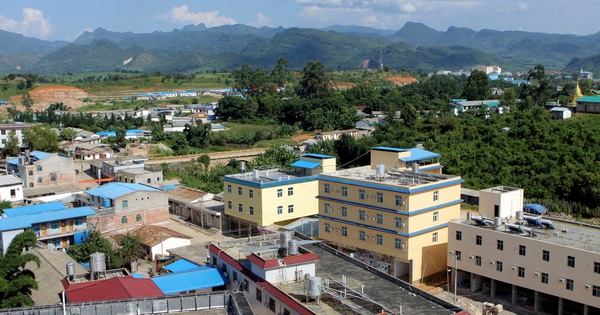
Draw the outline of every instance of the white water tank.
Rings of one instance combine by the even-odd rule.
[[[295,256],[299,254],[298,240],[290,240],[288,243],[288,255],[293,256]]]
[[[280,233],[280,247],[282,248],[286,248],[287,250],[289,242],[292,240],[292,232],[290,231],[284,231]]]
[[[95,252],[97,253],[92,253],[90,256],[90,268],[92,273],[102,272],[106,271],[106,269],[105,254],[103,253]]]
[[[309,279],[309,288],[308,295],[313,298],[317,298],[320,297],[321,293],[321,286],[322,286],[320,277],[312,277],[310,278]]]
[[[502,222],[502,218],[500,217],[495,217],[494,220],[494,227],[498,227],[501,226]]]
[[[75,265],[71,262],[70,262],[66,264],[66,272],[68,277],[72,280],[75,275]]]
[[[516,214],[516,220],[520,222],[524,220],[523,215],[523,211],[517,211]]]

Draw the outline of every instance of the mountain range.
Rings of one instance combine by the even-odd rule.
[[[466,28],[451,27],[444,31],[439,31],[420,23],[408,22],[398,31],[377,29],[368,27],[335,25],[322,29],[253,27],[245,25],[228,25],[209,28],[202,24],[188,26],[168,32],[157,32],[140,34],[129,32],[114,32],[99,28],[91,32],[85,32],[71,43],[61,41],[49,42],[0,30],[0,72],[75,73],[127,70],[134,71],[188,72],[237,68],[246,63],[256,67],[271,68],[281,55],[288,60],[292,69],[302,68],[309,60],[320,60],[330,69],[355,69],[361,67],[378,68],[381,62],[393,69],[403,69],[423,71],[434,71],[440,69],[469,69],[478,64],[499,65],[506,69],[527,70],[540,63],[549,69],[576,71],[582,67],[591,71],[600,71],[600,32],[585,36],[551,34],[516,31],[473,30]]]

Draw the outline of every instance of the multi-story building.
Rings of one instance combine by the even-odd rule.
[[[10,175],[0,175],[0,201],[9,201],[14,204],[19,204],[23,202],[24,195],[23,194],[23,182],[17,175],[12,174]]]
[[[167,192],[154,187],[141,184],[123,183],[112,182],[98,187],[87,190],[82,193],[75,196],[77,203],[82,206],[86,205],[91,206],[97,209],[97,214],[90,218],[90,224],[103,233],[119,233],[144,224],[162,225],[167,223],[169,219]]]
[[[15,236],[27,230],[31,230],[35,232],[39,243],[43,244],[46,248],[56,250],[65,248],[74,243],[73,235],[78,232],[82,232],[88,229],[88,224],[87,217],[95,214],[94,210],[89,207],[67,208],[60,202],[53,202],[51,203],[41,204],[8,209],[3,210],[4,214],[0,218],[0,252],[5,253]]]
[[[256,231],[258,227],[264,227],[274,223],[286,223],[302,217],[318,214],[317,195],[317,177],[319,173],[335,171],[335,158],[331,156],[318,154],[304,154],[300,160],[292,164],[295,170],[290,171],[274,168],[260,170],[256,169],[251,172],[225,176],[223,180],[224,184],[224,191],[225,214],[229,217],[223,226],[223,233],[229,232],[239,235],[246,235]]]
[[[447,263],[453,270],[452,279],[463,288],[469,288],[472,293],[482,291],[493,299],[500,298],[511,301],[512,304],[520,304],[536,313],[541,311],[556,314],[600,314],[600,228],[582,224],[553,220],[551,221],[516,213],[510,218],[484,218],[469,214],[466,219],[457,219],[449,223]],[[552,225],[554,229],[544,228]]]
[[[24,156],[13,159],[7,161],[7,172],[10,174],[17,174],[23,181],[23,187],[30,188],[49,186],[53,186],[65,184],[74,184],[76,179],[73,158],[59,153],[49,153],[38,151],[26,151]]]
[[[371,165],[333,172],[319,175],[319,236],[329,244],[351,253],[355,258],[397,277],[413,283],[426,277],[446,270],[445,252],[446,253],[448,221],[460,217],[460,194],[462,179],[457,176],[440,174],[439,154],[416,148],[412,149],[401,149],[382,147],[376,147],[371,150]]]
[[[115,178],[117,182],[130,183],[135,183],[144,184],[158,188],[162,188],[163,184],[163,175],[162,171],[154,171],[148,170],[141,168],[131,168],[117,171]]]
[[[23,146],[23,130],[28,129],[32,126],[22,123],[17,123],[15,124],[6,124],[0,125],[0,148],[4,148],[9,138],[13,136],[14,131],[14,136],[18,142],[18,146],[21,147]]]

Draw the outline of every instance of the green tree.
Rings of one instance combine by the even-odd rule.
[[[187,141],[190,146],[198,148],[203,148],[207,146],[210,142],[212,134],[211,129],[211,124],[202,124],[195,126],[191,126],[187,123],[183,132],[186,136]]]
[[[219,105],[216,110],[215,114],[225,120],[229,120],[250,119],[256,117],[256,109],[253,105],[252,101],[241,97],[233,96],[226,96],[219,101]]]
[[[284,87],[289,80],[290,76],[289,65],[289,61],[283,57],[281,56],[278,60],[271,74],[272,81],[276,83],[279,87]]]
[[[121,257],[117,252],[113,250],[111,242],[107,238],[103,237],[98,230],[91,230],[87,232],[85,240],[82,244],[75,244],[70,246],[67,253],[71,257],[78,262],[88,262],[91,254],[97,252],[104,253],[107,260],[107,264],[111,269],[123,267],[123,261]]]
[[[33,306],[34,303],[30,296],[31,290],[39,288],[34,273],[24,267],[28,262],[34,262],[39,268],[40,264],[40,259],[32,253],[23,253],[23,249],[34,247],[38,241],[34,231],[25,231],[15,236],[8,248],[5,255],[0,257],[0,308],[4,308],[28,306]]]
[[[3,213],[3,209],[7,209],[12,208],[12,203],[10,201],[6,200],[2,200],[1,202],[0,200],[0,217]]]
[[[71,128],[64,128],[60,131],[59,138],[60,140],[67,141],[73,141],[77,136],[77,131]]]
[[[29,93],[27,92],[25,93],[24,93],[21,100],[21,104],[26,108],[26,111],[31,111],[31,109],[33,105],[33,101]]]
[[[309,99],[320,98],[325,98],[332,95],[332,89],[331,91],[332,84],[330,74],[326,72],[325,67],[321,61],[309,61],[302,71],[302,75],[298,92],[298,95],[303,98]]]
[[[468,79],[467,84],[463,92],[462,96],[468,100],[484,100],[488,98],[489,92],[489,78],[485,72],[478,70],[473,70],[470,75]]]
[[[13,130],[9,132],[8,138],[5,144],[4,148],[2,148],[2,154],[5,156],[16,156],[20,153],[19,142],[17,138],[16,134],[17,133]]]
[[[46,152],[57,152],[59,148],[58,147],[58,137],[55,132],[51,130],[40,125],[35,125],[30,128],[23,131],[24,144],[31,150],[38,150]]]
[[[234,71],[233,75],[236,81],[236,89],[241,93],[245,95],[254,93],[255,92],[261,92],[264,88],[267,81],[267,73],[262,69],[258,68],[254,69],[248,64],[244,64],[240,69]]]
[[[141,240],[139,235],[135,235],[129,233],[125,234],[120,242],[120,250],[119,248],[120,253],[125,265],[131,269],[132,262],[136,261],[144,255],[142,248]]]

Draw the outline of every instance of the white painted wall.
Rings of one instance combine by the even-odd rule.
[[[176,237],[171,237],[152,247],[151,251],[152,253],[152,257],[154,260],[155,255],[169,255],[168,250],[171,249],[191,245],[191,239],[180,238]]]

